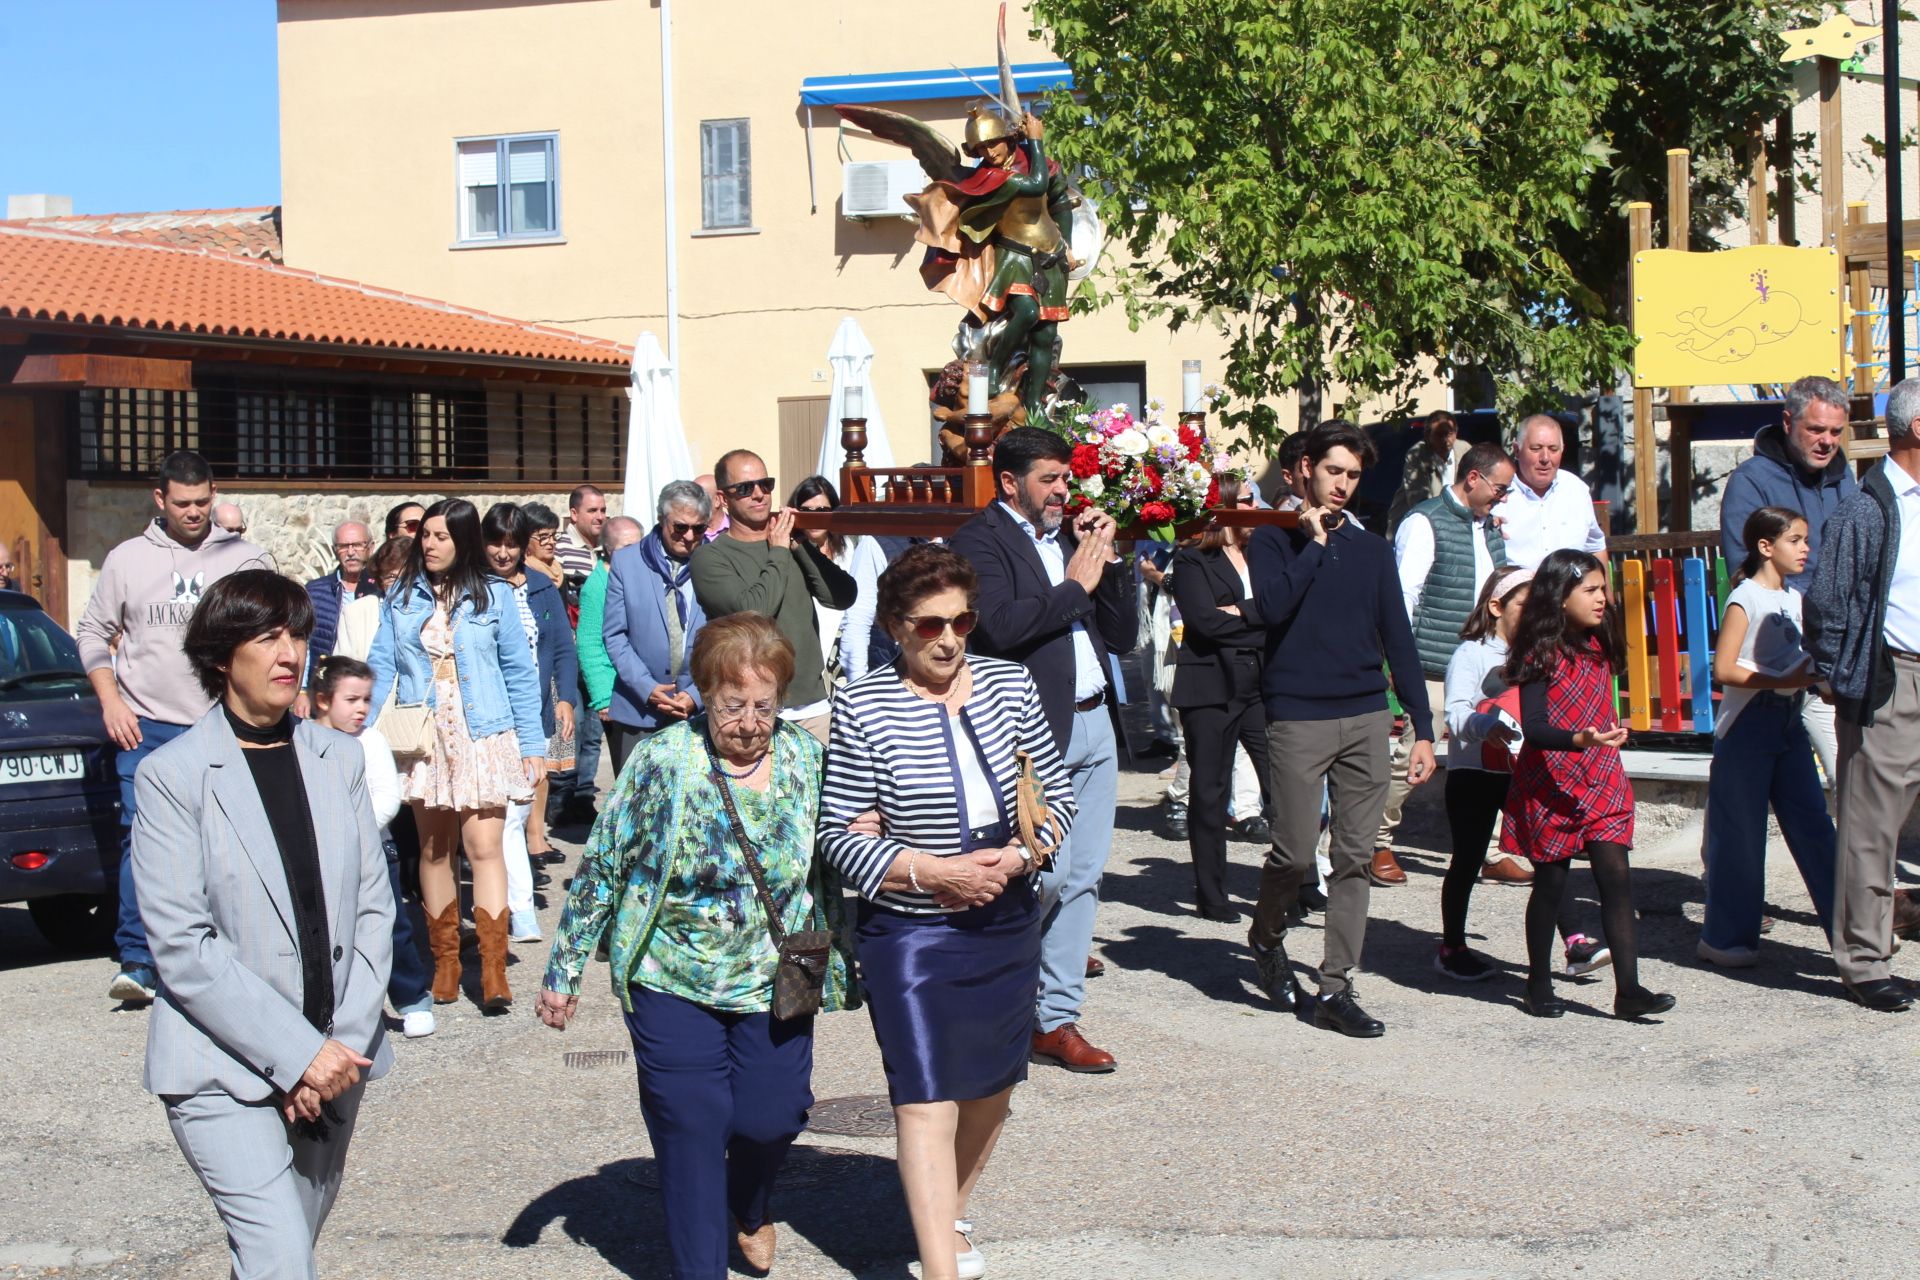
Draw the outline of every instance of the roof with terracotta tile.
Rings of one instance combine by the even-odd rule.
[[[106,235],[143,242],[213,250],[236,256],[283,262],[278,205],[240,208],[52,216],[0,221],[0,226],[18,226]]]
[[[188,336],[199,335],[333,346],[364,352],[415,352],[623,367],[631,363],[632,349],[616,342],[269,263],[200,250],[129,241],[115,236],[45,229],[0,221],[0,319],[35,320]]]

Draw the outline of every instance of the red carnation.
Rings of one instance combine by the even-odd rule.
[[[1162,492],[1164,483],[1160,471],[1150,466],[1144,466],[1142,470],[1142,477],[1148,496],[1157,496]]]
[[[1156,501],[1144,504],[1140,510],[1140,519],[1149,524],[1167,524],[1172,522],[1175,516],[1174,508],[1168,503]]]
[[[1073,476],[1082,479],[1092,477],[1101,470],[1098,446],[1082,443],[1074,446],[1070,465]]]
[[[1104,466],[1104,478],[1110,481],[1117,480],[1123,474],[1125,465],[1124,461],[1115,459]]]
[[[1073,515],[1093,505],[1091,501],[1082,493],[1074,492],[1066,499],[1065,510],[1068,515]]]
[[[1217,478],[1210,482],[1202,506],[1209,509],[1217,507],[1220,501],[1220,488]]]
[[[1179,438],[1189,461],[1196,461],[1200,458],[1204,445],[1204,435],[1192,426],[1183,424],[1179,431]]]

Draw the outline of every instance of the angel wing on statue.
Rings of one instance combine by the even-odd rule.
[[[1043,122],[1027,111],[1013,124],[1007,114],[986,106],[972,109],[965,128],[964,153],[978,163],[967,164],[960,149],[927,123],[881,108],[843,105],[835,108],[847,122],[912,151],[931,181],[921,193],[906,197],[920,219],[916,239],[928,248],[920,272],[929,289],[944,292],[968,311],[963,323],[966,349],[979,353],[989,366],[993,395],[1015,392],[1028,420],[1038,420],[1056,380],[1060,322],[1068,318],[1069,272],[1082,265],[1070,250],[1075,206],[1083,199],[1043,151]]]

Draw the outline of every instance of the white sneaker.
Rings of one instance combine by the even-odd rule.
[[[1701,940],[1696,945],[1696,958],[1720,967],[1729,968],[1743,968],[1756,966],[1758,959],[1757,949],[1744,947],[1716,948]]]
[[[434,1034],[437,1028],[435,1016],[431,1010],[422,1010],[403,1014],[403,1035],[407,1038],[421,1038]]]
[[[955,1220],[955,1232],[966,1238],[968,1246],[967,1252],[956,1252],[956,1273],[960,1280],[980,1280],[986,1274],[986,1264],[983,1256],[973,1244],[970,1237],[974,1228],[971,1220]],[[913,1261],[908,1268],[910,1274],[916,1278],[923,1275],[919,1261]]]
[[[538,942],[543,940],[535,912],[531,910],[521,910],[510,913],[509,941],[517,943],[524,942]]]

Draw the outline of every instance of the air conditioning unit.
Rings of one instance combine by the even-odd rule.
[[[926,174],[917,161],[906,159],[879,161],[848,161],[843,164],[843,216],[851,220],[896,217],[913,220],[916,216],[903,197],[920,192],[927,184]]]

